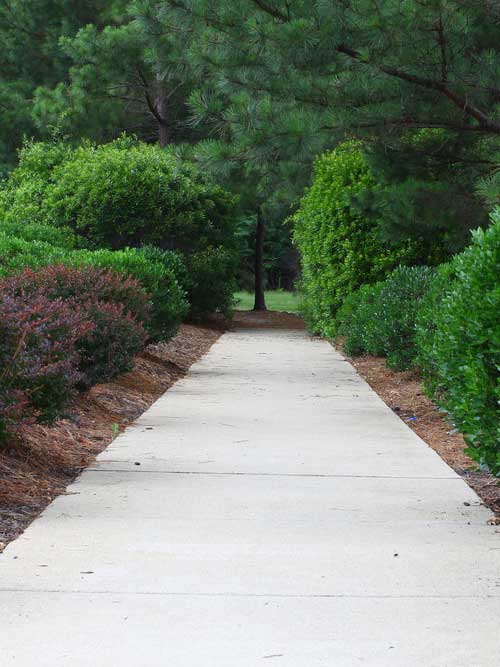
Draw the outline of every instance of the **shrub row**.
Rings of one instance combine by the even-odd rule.
[[[183,290],[179,284],[173,269],[167,262],[157,261],[148,257],[146,253],[138,249],[125,249],[120,251],[102,250],[69,250],[55,246],[43,241],[28,241],[0,233],[0,275],[13,274],[26,268],[35,268],[58,264],[76,267],[88,266],[112,270],[120,274],[132,277],[139,281],[151,296],[153,312],[148,325],[148,332],[153,339],[169,338],[174,333],[189,308]]]
[[[475,231],[471,246],[453,260],[450,266],[443,269],[421,312],[417,326],[417,340],[420,362],[428,390],[448,413],[466,438],[471,456],[496,474],[500,474],[500,212],[498,208],[492,215],[492,226],[488,229]]]
[[[345,350],[352,355],[367,354],[386,355],[389,366],[399,370],[415,366],[420,366],[427,391],[449,415],[450,419],[464,435],[469,447],[468,452],[474,459],[496,474],[500,472],[500,209],[493,211],[491,228],[474,232],[472,244],[448,264],[435,270],[424,267],[400,267],[385,280],[372,286],[365,286],[347,298],[335,321],[335,331],[345,336]]]
[[[104,269],[87,266],[84,270],[58,265],[35,269],[27,269],[20,273],[0,280],[0,420],[0,441],[15,425],[28,420],[51,421],[59,415],[77,390],[87,389],[95,383],[107,381],[133,367],[134,357],[143,347],[147,338],[146,330],[151,314],[150,298],[138,281]]]
[[[398,370],[404,370],[414,365],[417,357],[417,352],[415,336],[417,315],[422,302],[434,280],[435,270],[428,267],[412,267],[400,266],[384,280],[373,285],[366,285],[356,292],[348,296],[336,317],[336,333],[345,336],[345,348],[347,353],[352,355],[367,354],[386,356],[389,367]]]

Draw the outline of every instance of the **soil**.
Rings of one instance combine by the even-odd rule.
[[[409,426],[432,448],[440,455],[443,460],[461,476],[495,514],[495,518],[490,521],[495,524],[500,524],[500,480],[489,473],[478,469],[477,464],[464,452],[466,444],[461,434],[446,419],[444,415],[424,393],[422,379],[418,371],[396,372],[387,368],[384,358],[368,356],[353,359],[343,353],[367,382],[396,414]]]
[[[203,326],[183,325],[176,336],[168,342],[149,346],[137,359],[134,370],[107,384],[97,385],[88,392],[77,397],[68,409],[65,418],[50,426],[37,424],[22,427],[8,447],[0,450],[0,551],[24,530],[56,496],[64,492],[69,484],[101,453],[126,426],[139,417],[158,398],[186,373],[192,364],[204,355],[224,331],[221,322]]]
[[[301,330],[305,330],[305,325],[303,319],[294,314],[285,312],[267,311],[236,311],[231,324],[232,328],[277,328]]]

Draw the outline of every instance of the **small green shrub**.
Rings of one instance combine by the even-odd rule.
[[[401,266],[395,270],[383,281],[371,286],[365,286],[347,298],[337,315],[337,331],[345,337],[345,348],[347,353],[351,355],[369,354],[386,356],[388,366],[396,370],[405,370],[415,365],[417,355],[416,338],[416,317],[423,299],[432,285],[434,270],[428,267],[411,267]]]
[[[426,311],[419,322],[417,338],[424,371],[429,380],[429,387],[436,399],[449,413],[451,418],[464,435],[469,446],[468,452],[476,461],[486,466],[495,474],[500,474],[500,228],[500,209],[496,209],[492,216],[492,226],[485,231],[476,230],[471,246],[453,260],[447,277],[449,282],[438,294],[430,311]]]
[[[236,282],[234,277],[236,273],[236,263],[235,254],[223,247],[210,248],[191,254],[182,255],[182,253],[171,251],[164,251],[157,247],[151,246],[146,246],[140,249],[148,259],[162,263],[168,268],[173,271],[182,288],[186,292],[189,304],[189,315],[194,318],[203,318],[211,313],[220,312],[227,316],[231,314],[233,303],[233,297],[236,287]]]
[[[294,216],[294,240],[302,257],[302,278],[300,286],[303,295],[304,313],[310,327],[314,331],[330,337],[334,335],[334,319],[338,310],[348,295],[364,284],[371,284],[381,279],[400,263],[409,263],[413,257],[412,244],[404,243],[398,247],[389,247],[380,239],[379,220],[371,211],[361,211],[354,201],[357,196],[377,187],[358,143],[348,141],[333,151],[322,156],[316,163],[312,185],[303,198],[298,211]]]
[[[345,352],[351,356],[359,356],[367,354],[380,356],[384,354],[383,342],[380,337],[380,330],[377,325],[380,292],[382,288],[382,283],[363,286],[358,290],[347,297],[337,314],[336,323],[337,334],[345,337],[344,344]]]
[[[446,377],[440,376],[435,347],[435,339],[437,328],[436,314],[439,310],[442,301],[453,283],[454,277],[453,269],[451,264],[443,264],[436,270],[427,294],[423,297],[417,314],[415,328],[415,341],[417,352],[416,362],[425,380],[425,387],[429,395],[435,398],[442,395],[446,388]]]
[[[56,167],[63,163],[70,155],[72,151],[71,147],[63,142],[53,143],[41,143],[27,142],[20,151],[18,167],[11,173],[7,181],[1,184],[0,191],[0,220],[6,224],[32,224],[34,220],[39,223],[46,222],[42,209],[51,181],[51,175]]]
[[[235,259],[233,254],[222,247],[209,248],[194,254],[188,258],[187,263],[188,267],[186,283],[186,288],[191,306],[191,315],[196,318],[201,318],[213,312],[220,312],[227,316],[231,315],[233,304],[233,296],[236,290],[235,271]]]
[[[413,267],[401,266],[390,274],[382,284],[377,305],[378,310],[376,314],[379,330],[379,337],[383,345],[383,352],[387,357],[388,366],[396,370],[404,370],[416,365],[417,351],[415,338],[416,334],[416,319],[423,300],[431,287],[435,273],[434,269],[427,267]]]

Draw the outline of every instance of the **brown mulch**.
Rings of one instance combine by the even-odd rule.
[[[442,459],[462,477],[496,515],[491,523],[500,523],[500,481],[492,475],[478,469],[477,464],[463,452],[467,445],[462,436],[445,418],[435,405],[424,393],[422,379],[418,371],[396,372],[388,369],[383,358],[367,356],[358,358],[347,357],[359,373],[395,413],[409,426],[432,448],[440,455]]]
[[[231,324],[233,328],[267,328],[305,330],[305,325],[303,319],[294,314],[285,312],[269,311],[236,311]]]
[[[189,367],[206,353],[223,332],[223,324],[216,323],[206,326],[183,325],[176,336],[168,342],[149,346],[137,359],[134,370],[107,384],[98,385],[76,399],[67,410],[67,416],[50,426],[40,425],[24,426],[7,448],[0,450],[0,552],[7,542],[17,537],[42,510],[74,480],[77,475],[95,459],[127,425],[136,419],[160,396],[188,371]]]

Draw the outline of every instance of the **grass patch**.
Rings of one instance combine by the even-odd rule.
[[[265,294],[267,309],[274,311],[300,314],[300,296],[295,292],[290,292],[282,290],[269,291]],[[249,292],[238,292],[234,295],[236,304],[235,309],[245,311],[252,310],[254,305],[254,295]]]

